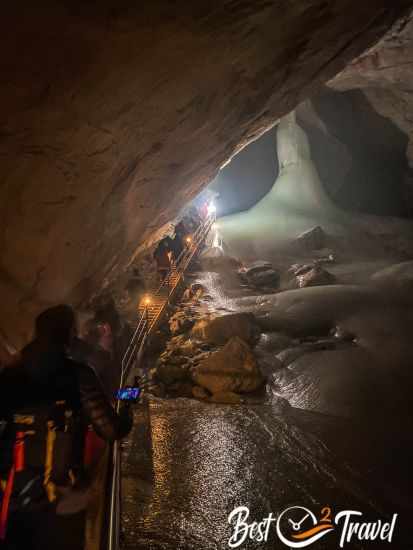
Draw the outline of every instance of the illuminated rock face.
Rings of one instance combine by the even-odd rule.
[[[179,208],[203,187],[230,156],[329,79],[382,34],[412,3],[406,0],[366,2],[355,0],[302,0],[287,3],[262,1],[222,0],[211,2],[139,2],[106,0],[100,3],[66,2],[27,3],[27,7],[8,6],[1,19],[2,46],[0,54],[4,82],[1,88],[0,283],[1,314],[0,339],[18,347],[27,339],[34,314],[47,305],[67,300],[78,306],[123,269],[140,247],[148,246],[160,228],[174,216]]]

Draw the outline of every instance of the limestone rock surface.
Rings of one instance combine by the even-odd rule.
[[[224,392],[250,392],[259,388],[263,382],[263,378],[258,368],[256,361],[252,352],[248,345],[238,337],[234,337],[220,350],[212,354],[193,370],[192,375],[194,382],[200,386],[205,388],[213,394]]]
[[[195,324],[192,330],[193,337],[215,345],[222,345],[232,338],[237,337],[249,343],[253,343],[257,336],[257,328],[255,324],[253,315],[246,313],[235,313],[217,317],[202,319]]]

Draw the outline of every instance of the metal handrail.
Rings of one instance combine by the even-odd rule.
[[[132,337],[128,347],[122,359],[121,372],[120,387],[123,387],[130,366],[136,356],[136,352],[147,330],[148,321],[143,314],[140,319],[137,327]]]
[[[210,215],[205,222],[199,226],[193,235],[191,246],[182,251],[175,264],[169,271],[163,282],[159,286],[153,295],[155,297],[162,297],[162,293],[166,290],[166,297],[157,314],[150,324],[149,322],[148,315],[149,306],[144,307],[141,311],[139,321],[131,340],[122,360],[122,371],[121,381],[126,380],[127,374],[135,359],[137,350],[141,342],[163,314],[171,296],[182,279],[184,273],[202,241],[206,236],[210,230],[216,218]],[[173,276],[177,277],[175,284],[171,285],[171,279]]]
[[[149,334],[162,315],[172,295],[182,279],[184,273],[202,242],[209,232],[216,217],[210,215],[203,224],[199,226],[192,236],[191,246],[183,250],[175,263],[168,273],[165,279],[160,285],[154,294],[155,297],[160,297],[163,291],[167,289],[167,296],[155,318],[149,323],[147,306],[141,311],[137,326],[133,334],[122,360],[120,382],[120,389],[124,386],[128,379],[133,363],[142,356]],[[121,515],[120,505],[121,501],[121,466],[120,443],[115,440],[112,450],[112,469],[110,493],[109,514],[108,550],[119,550]],[[172,276],[178,277],[172,287],[171,283]],[[119,403],[117,409],[119,410]]]

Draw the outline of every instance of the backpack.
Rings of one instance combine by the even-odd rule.
[[[24,407],[15,406],[11,413],[4,404],[7,400],[2,398],[0,391],[0,399],[3,406],[0,411],[0,541],[6,537],[8,513],[46,501],[54,502],[56,498],[56,487],[74,484],[80,473],[83,451],[82,444],[84,431],[80,415],[64,400]],[[14,372],[0,373],[0,386],[4,392],[9,391],[9,404],[13,394],[28,385],[24,370],[19,367],[12,367]],[[15,399],[18,403],[19,394]]]

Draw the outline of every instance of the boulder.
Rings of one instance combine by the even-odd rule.
[[[160,365],[157,370],[157,379],[166,385],[170,385],[176,382],[184,380],[187,376],[187,372],[182,368],[176,365],[170,365],[164,364],[166,365]]]
[[[192,299],[192,295],[191,290],[190,288],[187,288],[184,292],[182,296],[182,302],[188,302]]]
[[[259,287],[279,288],[280,276],[274,269],[271,263],[266,261],[257,261],[253,263],[243,267],[238,270],[238,273],[243,281],[251,286]]]
[[[167,351],[161,354],[160,358],[163,362],[167,362],[168,358],[172,355],[184,356],[188,357],[193,355],[199,352],[199,349],[194,341],[184,335],[180,335],[171,339],[167,344]]]
[[[183,302],[189,302],[189,301],[198,299],[202,298],[205,292],[205,289],[201,283],[194,282],[189,288],[187,288],[183,294],[182,299]]]
[[[262,354],[267,353],[277,353],[284,349],[292,346],[294,342],[292,338],[283,333],[279,332],[262,333],[260,339],[254,352],[260,351]]]
[[[250,279],[250,284],[255,287],[261,287],[278,288],[280,284],[280,275],[276,271],[272,269],[268,269],[268,270],[257,273],[253,275]]]
[[[208,400],[209,398],[209,393],[202,387],[197,385],[192,387],[192,395],[195,399],[204,400]]]
[[[177,354],[173,354],[169,355],[165,363],[169,365],[173,365],[180,366],[185,364],[188,360],[187,358],[181,355]]]
[[[193,340],[189,339],[182,343],[182,344],[179,349],[179,352],[183,355],[187,356],[188,357],[192,356],[198,352],[199,351]]]
[[[249,343],[254,342],[257,336],[257,328],[252,314],[248,313],[238,313],[234,314],[230,314],[218,317],[203,319],[197,322],[193,328],[191,333],[193,337],[215,345],[223,345],[233,337],[237,337]]]
[[[176,398],[180,397],[187,398],[192,398],[193,396],[192,390],[193,386],[191,382],[176,382],[168,387],[168,392],[171,396]]]
[[[333,337],[337,339],[338,340],[348,342],[353,342],[356,338],[355,334],[349,331],[341,326],[337,326],[333,329],[332,333]]]
[[[294,264],[290,267],[289,272],[289,273],[293,273],[295,276],[302,275],[315,268],[316,263],[309,263],[307,264]]]
[[[227,391],[229,392],[219,392],[214,394],[210,399],[211,403],[224,404],[241,404],[242,402],[242,397],[238,394],[233,392]]]
[[[324,231],[319,225],[305,231],[299,235],[296,239],[296,243],[301,250],[305,252],[321,249],[325,247],[326,236]]]
[[[195,320],[191,317],[184,311],[179,311],[173,315],[169,320],[169,327],[172,334],[179,334],[188,330],[193,326]]]
[[[323,249],[315,251],[314,252],[314,263],[321,264],[328,264],[335,263],[336,261],[336,255],[332,250],[327,248],[323,248]]]
[[[208,357],[192,370],[192,377],[195,383],[214,394],[220,392],[249,392],[257,389],[263,384],[263,379],[254,356],[250,348],[246,342],[237,337],[233,337],[229,341],[222,349],[212,354]]]
[[[168,352],[162,352],[161,357],[167,355],[169,351],[170,352],[174,352],[180,348],[184,343],[186,340],[186,336],[184,335],[178,335],[173,337],[168,341],[166,345]]]
[[[198,364],[210,355],[212,353],[209,351],[203,351],[199,353],[198,353],[191,358],[193,363],[196,364]]]
[[[192,284],[190,288],[191,292],[194,297],[199,298],[205,293],[205,289],[203,285],[200,283],[196,282]]]
[[[263,271],[266,271],[273,268],[272,264],[267,261],[259,260],[239,269],[240,276],[250,277],[254,275]]]
[[[262,372],[266,377],[270,375],[275,371],[280,369],[284,366],[282,362],[273,354],[273,355],[259,353],[257,356],[257,360],[259,365]]]
[[[311,269],[307,271],[296,276],[297,284],[299,288],[314,286],[328,285],[336,283],[336,278],[335,276],[318,265],[316,265]]]

